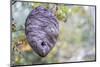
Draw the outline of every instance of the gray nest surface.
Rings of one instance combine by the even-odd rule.
[[[59,32],[59,25],[56,18],[53,13],[43,7],[40,6],[36,8],[31,11],[26,20],[25,27],[25,31],[26,37],[29,43],[32,48],[39,56],[43,57],[47,55],[51,50],[54,46],[57,40],[57,39]]]

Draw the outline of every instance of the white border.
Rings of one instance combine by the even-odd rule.
[[[11,67],[9,66],[10,62],[10,0],[0,0],[0,67]],[[88,62],[84,63],[86,62],[82,63],[75,63],[61,64],[48,65],[44,65],[34,66],[35,67],[58,67],[56,66],[61,67],[99,67],[100,61],[100,0],[33,0],[36,1],[40,1],[44,2],[42,1],[47,2],[56,2],[61,3],[59,2],[64,3],[78,4],[82,4],[95,5],[97,6],[97,19],[96,17],[97,21],[97,62]],[[29,67],[34,67],[32,66],[26,66]]]

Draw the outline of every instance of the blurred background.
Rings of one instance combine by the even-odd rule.
[[[12,42],[11,49],[11,63],[17,65],[37,64],[56,63],[70,62],[87,61],[92,61],[96,60],[95,53],[95,7],[93,6],[89,6],[75,5],[59,4],[43,3],[25,2],[12,2],[12,16],[11,21],[12,19],[11,26],[11,33],[12,39],[11,44]],[[42,6],[47,9],[51,11],[56,17],[59,23],[59,27],[60,31],[58,39],[55,46],[51,51],[46,57],[41,57],[36,54],[29,45],[26,38],[25,33],[25,26],[24,26],[26,19],[28,15],[34,8],[39,7],[37,6]]]

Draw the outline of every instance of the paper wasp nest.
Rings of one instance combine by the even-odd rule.
[[[57,21],[55,16],[48,10],[42,7],[38,7],[34,9],[33,9],[28,16],[26,20],[25,27],[25,31],[26,37],[29,43],[32,48],[39,56],[43,57],[47,55],[51,50],[54,46],[57,40],[57,39],[59,32],[59,25]]]

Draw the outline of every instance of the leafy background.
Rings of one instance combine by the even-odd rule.
[[[16,2],[12,4],[12,11],[11,34],[12,38],[11,53],[11,63],[15,65],[20,65],[35,64],[52,63],[72,62],[83,61],[94,61],[95,59],[95,7],[91,6],[84,6],[76,5],[58,4],[42,3],[26,2]],[[49,54],[45,57],[41,57],[36,54],[29,45],[26,38],[25,33],[25,25],[24,27],[25,21],[26,19],[31,10],[39,6],[42,6],[47,9],[51,11],[56,17],[59,23],[59,27],[60,31],[59,35],[58,40],[55,46]]]

